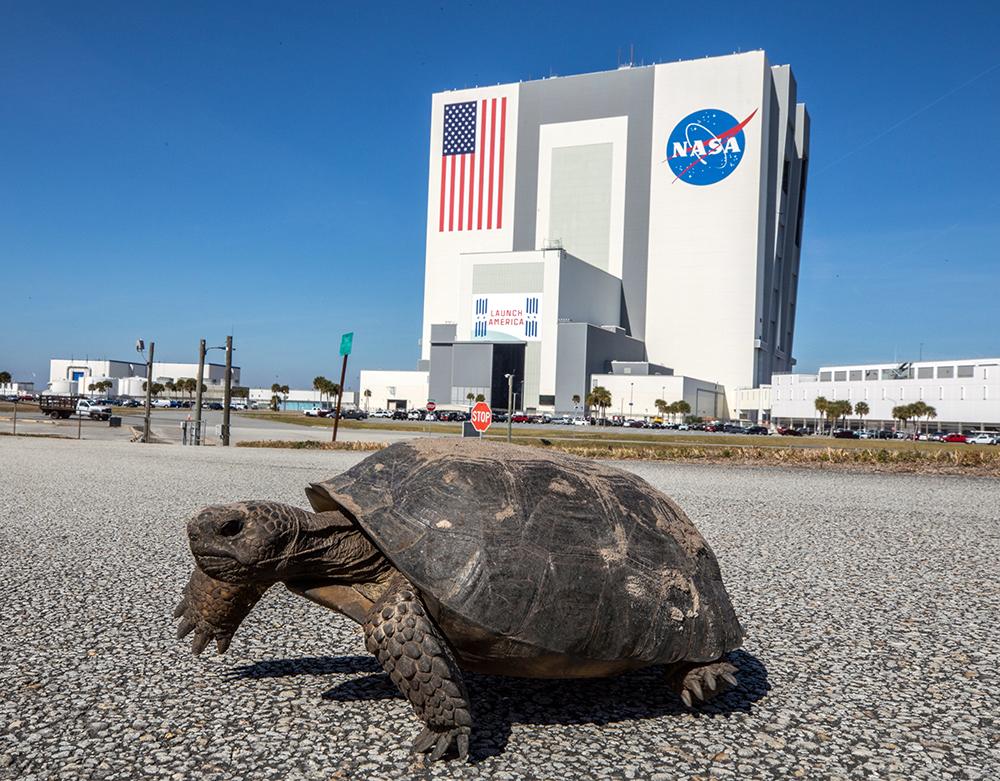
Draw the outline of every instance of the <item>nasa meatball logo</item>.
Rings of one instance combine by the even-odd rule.
[[[727,112],[720,109],[709,108],[693,112],[677,123],[668,139],[666,157],[671,169],[675,175],[674,182],[679,179],[693,185],[702,186],[718,183],[734,172],[741,162],[746,146],[744,128],[756,114],[756,109],[741,122]]]

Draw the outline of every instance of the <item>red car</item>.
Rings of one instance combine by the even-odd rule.
[[[527,423],[531,420],[528,415],[521,413],[515,414],[511,417],[511,423]]]
[[[944,436],[940,441],[951,443],[967,443],[967,438],[965,435],[958,433],[951,433]]]

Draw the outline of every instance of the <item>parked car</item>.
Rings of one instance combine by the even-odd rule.
[[[328,411],[317,407],[315,407],[304,410],[304,415],[308,417],[324,417]]]
[[[39,402],[40,412],[53,418],[68,419],[72,414],[97,420],[109,420],[112,411],[111,407],[96,400],[88,399],[81,399],[74,396],[52,395],[41,395]]]
[[[967,438],[967,443],[972,444],[997,445],[1000,441],[1000,435],[987,432],[980,432],[971,438]]]
[[[856,433],[852,430],[846,429],[838,429],[833,432],[832,436],[835,438],[846,439],[854,439],[858,438]]]
[[[750,426],[745,432],[749,435],[769,435],[769,430],[766,426]]]
[[[393,417],[392,413],[385,410],[379,409],[374,412],[370,413],[370,417],[377,418],[385,419],[389,419]]]
[[[799,429],[787,427],[780,427],[780,425],[777,429],[777,433],[782,436],[787,436],[800,437],[804,435],[802,433]]]
[[[424,413],[419,410],[414,409],[409,411],[406,416],[408,420],[423,420]]]
[[[581,417],[576,417],[571,419],[571,424],[575,426],[586,426],[590,425],[590,421],[588,419]]]
[[[956,433],[949,433],[944,436],[941,441],[949,443],[965,443],[969,440],[967,438],[964,434]]]
[[[530,422],[529,416],[523,413],[514,413],[511,417],[511,423],[526,423]]]

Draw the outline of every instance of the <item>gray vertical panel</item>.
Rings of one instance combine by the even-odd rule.
[[[644,339],[648,251],[650,174],[652,147],[653,67],[643,67],[567,78],[527,82],[520,85],[518,104],[517,163],[514,206],[515,212],[513,250],[535,249],[536,243],[536,228],[539,143],[540,125],[621,116],[628,116],[623,251],[623,323],[633,336]]]
[[[521,403],[521,409],[534,408],[538,406],[540,387],[541,342],[527,342],[525,346],[525,372],[523,392],[524,397]]]
[[[593,144],[552,148],[548,238],[561,240],[561,246],[570,254],[606,272],[609,267],[613,143]]]

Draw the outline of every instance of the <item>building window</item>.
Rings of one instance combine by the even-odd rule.
[[[924,390],[922,386],[919,389],[918,395],[918,399],[923,400],[924,398]]]
[[[864,369],[864,379],[867,381],[874,380],[878,380],[879,376],[879,373],[877,369]]]
[[[929,379],[934,377],[933,367],[918,367],[917,374],[918,379]]]
[[[866,386],[864,389],[864,399],[867,401],[869,398],[869,388]]]
[[[882,400],[886,400],[887,397],[886,388],[883,387],[881,390],[881,396]]]
[[[820,372],[819,378],[821,382],[829,382],[831,379],[831,372]]]
[[[905,388],[901,386],[899,390],[900,390],[899,395],[899,400],[902,401],[905,399]]]
[[[939,386],[939,400],[943,400],[944,399],[943,386]]]
[[[783,164],[782,183],[782,192],[787,194],[788,190],[788,181],[789,177],[790,161],[789,159],[785,159]]]
[[[965,401],[966,397],[966,390],[964,385],[960,387],[960,399]]]
[[[847,379],[847,375],[846,371],[836,371],[834,374],[834,381],[844,381]]]
[[[950,379],[954,377],[954,366],[938,366],[937,369],[937,377],[940,379]]]
[[[960,378],[970,378],[974,376],[974,366],[970,365],[959,365],[957,375]]]
[[[851,370],[849,377],[850,381],[862,381],[862,370]]]
[[[983,400],[987,400],[988,398],[988,386],[984,384],[983,389]]]

